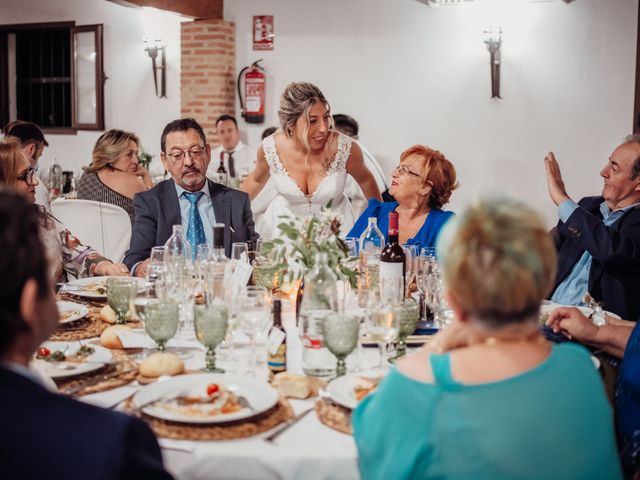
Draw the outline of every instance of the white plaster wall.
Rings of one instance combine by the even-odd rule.
[[[174,14],[126,7],[102,0],[1,0],[0,5],[0,24],[29,23],[63,21],[75,21],[77,25],[103,24],[104,71],[109,78],[104,87],[106,129],[116,128],[136,132],[146,150],[155,156],[153,162],[159,165],[160,137],[164,124],[180,116],[180,18]],[[102,131],[81,131],[76,135],[46,135],[50,146],[46,149],[40,161],[40,169],[46,168],[55,160],[65,168],[77,168],[90,162],[93,145]],[[145,34],[152,36],[160,35],[167,44],[167,99],[158,99],[155,94],[150,59],[144,49],[142,39]]]
[[[250,126],[241,121],[241,132],[252,143],[257,145],[263,127],[277,124],[278,97],[289,81],[307,80],[319,85],[331,103],[333,113],[351,113],[360,122],[360,138],[389,172],[404,148],[420,142],[440,150],[456,164],[462,188],[453,195],[450,208],[457,210],[483,193],[507,193],[522,198],[543,211],[549,224],[556,222],[555,209],[547,195],[543,164],[545,153],[552,149],[561,163],[569,193],[576,198],[601,191],[599,171],[613,149],[632,128],[638,0],[577,0],[573,3],[504,1],[495,4],[430,8],[414,0],[271,0],[228,0],[225,4],[224,19],[237,23],[237,70],[262,57],[268,73],[267,120],[263,126]],[[492,25],[503,26],[502,100],[490,99],[489,55],[483,43],[483,30]],[[275,49],[269,53],[251,50],[252,15],[275,15]]]

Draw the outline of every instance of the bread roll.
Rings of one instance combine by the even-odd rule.
[[[130,330],[130,327],[123,325],[113,325],[106,328],[101,335],[100,340],[102,345],[108,348],[115,348],[119,349],[123,348],[122,343],[118,335],[118,333],[126,330]]]
[[[277,389],[282,396],[301,399],[305,399],[312,395],[313,391],[311,383],[309,378],[303,375],[298,375],[285,372],[276,374],[272,383]]]
[[[158,377],[162,375],[176,375],[184,372],[184,363],[176,354],[165,352],[157,352],[150,355],[140,364],[139,369],[140,374],[146,377]]]
[[[116,313],[115,312],[109,305],[105,305],[100,311],[99,313],[100,317],[101,320],[107,323],[114,324],[116,323],[117,317]]]

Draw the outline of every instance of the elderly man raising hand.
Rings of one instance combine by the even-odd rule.
[[[623,318],[637,319],[640,313],[640,215],[640,135],[626,137],[624,142],[615,149],[600,174],[605,179],[601,196],[585,197],[576,203],[567,195],[558,164],[552,152],[544,158],[550,197],[559,208],[560,220],[555,230],[556,247],[558,252],[558,268],[551,300],[564,305],[580,305],[587,292],[606,309],[619,315]]]

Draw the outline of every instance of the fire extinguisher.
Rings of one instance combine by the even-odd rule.
[[[256,61],[250,66],[243,68],[238,75],[237,86],[241,109],[241,114],[247,123],[259,124],[264,122],[265,114],[265,71],[259,64],[262,59]],[[244,76],[244,93],[242,87],[243,74]]]

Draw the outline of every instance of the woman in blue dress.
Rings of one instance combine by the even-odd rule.
[[[426,146],[414,145],[403,152],[400,157],[400,163],[393,171],[389,193],[395,198],[395,202],[382,202],[376,199],[369,200],[368,207],[360,216],[347,236],[359,238],[368,225],[368,218],[373,217],[377,218],[377,224],[387,240],[389,211],[399,212],[399,244],[417,245],[418,249],[425,247],[434,247],[439,231],[454,213],[441,209],[449,201],[452,191],[458,187],[455,166],[440,153]]]
[[[616,449],[612,414],[601,379],[584,347],[569,343],[552,345],[542,335],[538,325],[539,305],[553,284],[556,261],[554,245],[543,223],[533,210],[521,203],[503,199],[482,202],[469,208],[443,234],[438,246],[449,302],[457,319],[419,351],[400,360],[374,392],[361,401],[353,414],[353,426],[362,479],[534,479],[621,479],[622,475]]]

